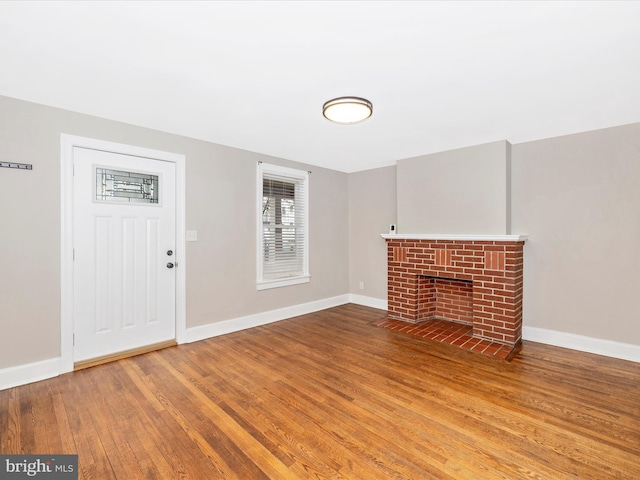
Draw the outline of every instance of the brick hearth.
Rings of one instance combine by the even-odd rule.
[[[427,236],[383,235],[387,242],[388,262],[388,318],[413,323],[437,319],[470,325],[473,338],[506,345],[514,349],[521,342],[522,324],[523,260],[524,236],[471,237],[467,236]]]
[[[455,346],[470,351],[503,359],[509,360],[517,353],[518,349],[505,344],[473,337],[472,326],[466,324],[437,319],[414,323],[386,318],[375,322],[373,325],[401,333]]]

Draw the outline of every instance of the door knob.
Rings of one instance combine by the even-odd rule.
[[[167,264],[167,268],[172,269],[170,268],[174,268],[174,263],[170,262],[168,263]]]

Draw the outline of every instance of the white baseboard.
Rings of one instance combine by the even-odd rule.
[[[631,361],[640,363],[640,345],[636,345],[601,339],[540,328],[523,326],[523,339],[555,346]],[[387,301],[371,297],[364,296],[356,294],[349,294],[349,302],[380,309],[387,310],[388,306]]]
[[[186,329],[185,336],[185,343],[189,343],[254,327],[306,314],[349,303],[349,295],[338,296],[316,301],[255,314],[205,325]]]
[[[6,389],[31,383],[51,378],[60,375],[60,357],[23,365],[0,369],[0,390]]]
[[[637,362],[640,362],[640,345],[629,344],[568,333],[534,327],[523,326],[523,339],[565,348]]]
[[[185,343],[193,342],[306,314],[349,303],[353,303],[380,309],[387,310],[387,304],[385,300],[354,294],[346,294],[330,298],[215,323],[197,327],[188,328],[185,333]],[[640,362],[640,345],[629,344],[534,327],[523,326],[523,339],[575,350],[636,362]],[[11,388],[58,376],[62,373],[60,357],[27,364],[0,369],[0,390]]]
[[[384,300],[372,297],[362,295],[354,294],[349,294],[349,302],[352,303],[370,307],[384,310],[388,310],[388,305],[387,300]]]
[[[186,343],[192,342],[273,322],[330,308],[350,302],[349,294],[343,295],[257,314],[198,327],[186,329],[184,338]],[[0,390],[11,388],[55,377],[65,372],[61,369],[62,363],[61,357],[28,364],[0,369]]]

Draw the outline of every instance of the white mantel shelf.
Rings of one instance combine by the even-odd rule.
[[[471,241],[489,241],[516,242],[525,241],[528,239],[528,235],[473,235],[451,234],[381,234],[382,239],[414,240],[448,240]]]

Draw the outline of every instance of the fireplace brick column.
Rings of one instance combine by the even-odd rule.
[[[523,262],[523,241],[457,240],[394,238],[386,237],[388,257],[388,314],[390,318],[413,322],[436,318],[473,324],[473,336],[514,346],[521,340],[522,330]],[[431,301],[447,289],[456,291],[450,296],[448,309],[423,303]],[[462,295],[471,290],[471,299],[464,299]],[[443,284],[438,287],[439,280]]]

